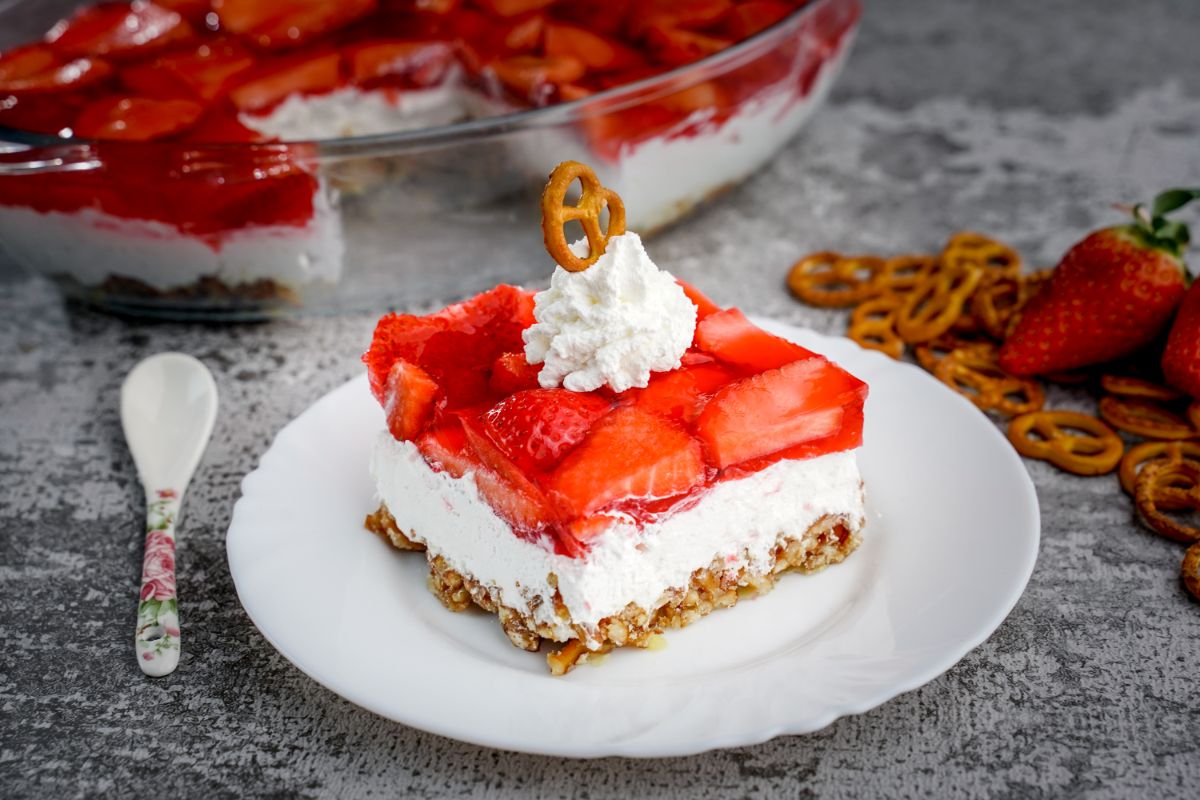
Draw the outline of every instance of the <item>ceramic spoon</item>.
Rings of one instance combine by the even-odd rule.
[[[175,526],[183,495],[211,435],[218,405],[215,381],[207,368],[197,359],[181,353],[168,352],[152,356],[138,363],[125,379],[121,392],[121,421],[147,500],[147,519],[142,578],[135,643],[138,663],[145,674],[158,677],[171,673],[178,664],[181,647],[175,576]]]

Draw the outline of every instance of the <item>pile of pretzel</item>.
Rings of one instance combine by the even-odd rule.
[[[1024,306],[1049,282],[1051,270],[1023,273],[1020,256],[1008,245],[977,233],[964,232],[953,235],[939,254],[884,257],[820,252],[805,256],[791,268],[786,283],[798,300],[824,308],[852,307],[847,335],[862,346],[901,360],[909,350],[916,362],[986,413],[1008,419],[1008,439],[1023,456],[1045,460],[1066,471],[1085,476],[1105,475],[1119,468],[1121,486],[1132,496],[1141,519],[1158,534],[1190,545],[1182,565],[1184,584],[1200,600],[1200,528],[1173,515],[1200,515],[1200,399],[1191,402],[1175,389],[1136,377],[1106,374],[1099,377],[1098,416],[1065,410],[1046,410],[1044,386],[1037,379],[1012,376],[997,363],[1000,346],[1019,318]],[[1082,372],[1045,377],[1059,383],[1093,383],[1095,376]],[[1128,447],[1117,431],[1142,440]]]

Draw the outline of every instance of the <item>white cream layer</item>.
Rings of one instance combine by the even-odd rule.
[[[450,124],[465,118],[468,112],[460,90],[456,89],[457,79],[453,76],[438,88],[398,91],[377,90],[365,91],[351,86],[320,95],[293,94],[265,114],[239,114],[239,122],[263,135],[283,141],[297,141],[382,134]]]
[[[72,212],[40,212],[26,207],[0,206],[0,242],[21,262],[37,265],[46,273],[67,275],[87,287],[101,284],[110,276],[135,279],[161,291],[188,286],[203,277],[215,277],[232,286],[265,278],[295,288],[317,281],[335,282],[341,274],[344,250],[341,219],[330,201],[331,191],[322,182],[315,192],[313,216],[305,226],[273,225],[252,226],[223,233],[213,244],[163,222],[122,218],[90,208]]]
[[[499,591],[499,602],[550,626],[562,640],[572,636],[569,627],[554,616],[549,574],[555,574],[561,596],[574,621],[589,628],[633,602],[646,609],[655,609],[664,590],[687,585],[693,572],[720,557],[732,570],[742,566],[761,572],[769,565],[779,538],[800,538],[822,515],[843,515],[858,525],[864,516],[861,479],[854,450],[801,461],[782,461],[748,477],[715,485],[697,504],[641,529],[631,523],[616,523],[593,541],[586,557],[577,559],[555,554],[547,545],[519,539],[480,495],[470,474],[459,478],[431,469],[414,444],[399,441],[382,431],[373,452],[371,470],[380,496],[405,534],[426,545],[432,555],[441,555],[455,570]],[[529,600],[542,597],[541,605],[531,611]]]

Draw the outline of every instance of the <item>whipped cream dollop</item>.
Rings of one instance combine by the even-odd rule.
[[[628,232],[610,239],[603,255],[585,271],[571,272],[557,266],[549,289],[535,295],[535,323],[523,332],[526,359],[532,364],[543,364],[538,380],[543,388],[563,387],[576,392],[592,391],[606,384],[615,392],[648,385],[651,372],[677,369],[693,338],[698,311],[669,272],[661,270],[649,259],[637,234]],[[586,239],[570,246],[580,257],[588,255]]]

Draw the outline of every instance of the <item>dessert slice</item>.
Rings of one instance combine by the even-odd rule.
[[[548,656],[552,672],[560,675],[588,654],[626,645],[647,646],[663,628],[683,626],[751,591],[766,591],[785,570],[812,571],[840,561],[857,546],[864,521],[862,484],[854,453],[861,443],[866,385],[829,360],[756,327],[735,309],[723,309],[652,265],[636,235],[611,228],[603,236],[603,254],[578,272],[557,268],[550,289],[537,295],[506,285],[424,317],[392,314],[380,320],[365,359],[372,390],[385,411],[388,430],[381,433],[371,463],[381,504],[366,525],[402,549],[426,551],[435,594],[453,611],[474,604],[497,614],[508,637],[518,647],[536,651],[544,639],[564,645]],[[574,267],[591,260],[585,243],[576,243],[560,261]],[[551,232],[561,195],[545,199]],[[584,202],[567,216],[599,212]]]

